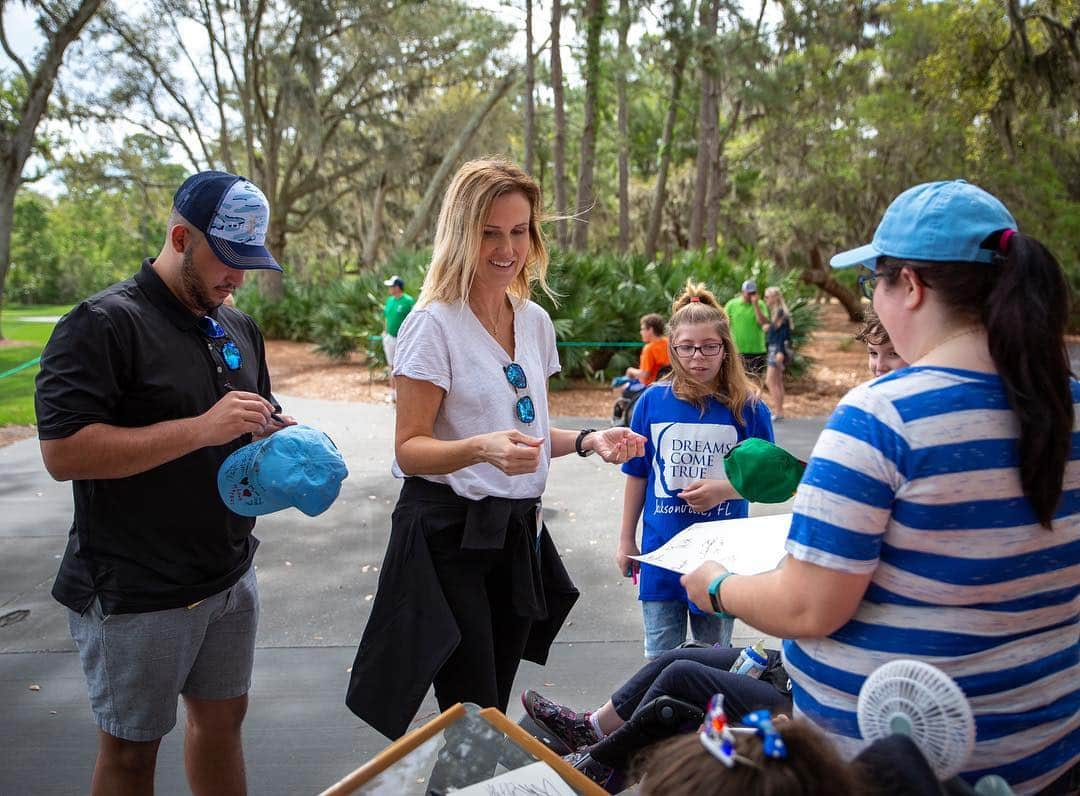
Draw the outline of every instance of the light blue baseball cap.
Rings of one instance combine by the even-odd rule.
[[[316,516],[328,509],[338,496],[342,482],[348,473],[343,458],[331,439],[325,433],[308,426],[298,425],[288,427],[234,451],[220,466],[217,478],[219,493],[226,506],[235,513],[245,516],[259,516],[294,506],[309,516]]]
[[[874,271],[878,256],[885,255],[900,259],[936,262],[992,262],[997,250],[983,247],[984,241],[995,233],[1006,229],[1017,230],[1016,220],[998,199],[982,189],[963,180],[954,180],[920,184],[904,191],[889,205],[875,233],[871,243],[833,256],[829,262],[834,269],[862,265]]]

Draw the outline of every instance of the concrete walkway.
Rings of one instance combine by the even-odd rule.
[[[260,519],[255,532],[262,541],[256,560],[262,606],[250,711],[244,728],[249,791],[258,794],[316,793],[374,755],[388,742],[347,711],[343,702],[349,667],[371,606],[399,483],[389,476],[394,411],[387,406],[282,398],[288,413],[328,432],[344,452],[351,472],[334,507],[316,519],[291,509]],[[43,470],[35,439],[0,448],[0,700],[5,718],[0,727],[0,794],[75,794],[87,792],[96,749],[96,729],[91,719],[82,672],[68,632],[66,612],[49,594],[71,519],[71,485],[54,483]],[[570,457],[554,462],[545,499],[545,518],[582,596],[554,648],[547,668],[523,663],[516,687],[535,687],[566,703],[596,708],[641,662],[642,619],[629,582],[618,574],[612,561],[621,509],[622,478],[617,469],[598,460]],[[157,779],[159,794],[187,794],[183,770],[181,729],[167,736],[161,746]],[[823,426],[820,420],[789,420],[777,426],[778,442],[805,459]],[[736,644],[760,635],[737,623]],[[755,508],[754,514],[790,512],[790,504]],[[438,712],[430,693],[417,722]],[[596,421],[564,419],[556,425],[579,428]],[[520,718],[520,705],[511,704],[510,718]]]

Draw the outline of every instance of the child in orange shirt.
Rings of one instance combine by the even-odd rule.
[[[668,340],[664,335],[664,320],[659,314],[647,314],[640,319],[640,337],[645,344],[641,354],[638,368],[631,367],[626,370],[626,375],[629,379],[638,381],[645,385],[649,385],[659,377],[661,368],[670,368],[670,356]]]

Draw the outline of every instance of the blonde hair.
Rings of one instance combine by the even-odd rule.
[[[545,279],[549,258],[540,224],[542,220],[542,194],[539,186],[525,171],[501,156],[468,161],[460,168],[446,191],[438,219],[431,262],[422,286],[418,307],[434,301],[453,303],[467,300],[475,273],[482,240],[482,231],[495,199],[508,194],[520,192],[530,203],[529,233],[530,245],[525,265],[508,289],[510,295],[520,301],[530,298],[532,285],[536,282],[554,303],[555,298]]]
[[[684,291],[673,303],[668,328],[669,346],[671,350],[671,380],[673,393],[679,398],[695,405],[704,413],[710,396],[728,407],[740,426],[745,425],[743,415],[746,406],[759,400],[758,392],[747,376],[732,337],[729,319],[714,295],[702,284],[688,280]],[[711,324],[723,343],[723,359],[715,384],[703,384],[690,376],[674,349],[678,330],[684,325]]]
[[[794,319],[789,309],[779,288],[775,286],[769,286],[766,290],[764,295],[766,300],[772,295],[779,296],[779,306],[783,313],[788,319],[789,329],[793,331],[795,327]],[[770,322],[775,323],[778,319],[777,314],[773,313],[770,317]]]

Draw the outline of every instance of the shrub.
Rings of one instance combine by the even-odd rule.
[[[547,279],[557,297],[557,305],[539,290],[534,299],[550,313],[560,342],[637,342],[640,316],[654,312],[667,316],[673,301],[689,279],[706,283],[722,303],[739,292],[742,281],[754,277],[762,287],[774,283],[781,287],[794,317],[793,345],[797,351],[817,324],[817,307],[807,301],[813,290],[800,284],[793,273],[782,274],[771,270],[770,264],[747,250],[737,261],[722,254],[683,252],[665,264],[637,255],[599,254],[553,251]],[[340,359],[357,350],[365,350],[382,364],[382,347],[369,339],[383,331],[382,309],[387,295],[383,280],[392,273],[403,276],[408,293],[416,296],[431,254],[427,250],[398,253],[377,273],[368,271],[341,281],[303,284],[285,278],[283,299],[270,303],[252,287],[245,287],[237,296],[237,304],[256,319],[266,337],[317,342],[319,352]],[[562,379],[586,376],[603,382],[638,362],[638,347],[561,346]],[[804,358],[798,356],[788,372],[796,377],[806,365]]]

